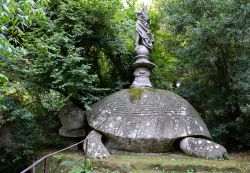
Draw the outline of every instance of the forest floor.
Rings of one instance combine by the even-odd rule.
[[[198,158],[191,157],[184,155],[180,153],[156,154],[138,154],[134,153],[130,154],[126,153],[120,153],[112,154],[112,158],[100,161],[91,160],[91,165],[94,173],[121,173],[125,172],[136,173],[250,173],[250,152],[246,152],[244,153],[233,153],[229,154],[230,159],[222,161],[218,160],[210,160]],[[56,155],[50,158],[49,162],[49,166],[50,172],[57,173],[80,173],[83,167],[84,159],[85,158],[82,152],[78,151],[68,151]],[[42,172],[42,164],[38,167],[37,172]]]

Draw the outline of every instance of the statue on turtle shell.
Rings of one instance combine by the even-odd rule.
[[[142,44],[150,50],[152,50],[153,45],[154,41],[154,37],[152,33],[151,33],[149,28],[150,22],[150,20],[148,16],[147,8],[144,6],[143,6],[141,11],[137,11],[136,14],[137,14],[136,29],[136,41],[135,46],[142,45]]]
[[[223,146],[212,141],[211,136],[205,124],[195,109],[184,99],[175,93],[164,90],[153,89],[149,80],[150,72],[155,65],[148,60],[148,55],[153,45],[154,39],[149,29],[150,22],[145,6],[141,11],[137,13],[137,18],[136,29],[137,33],[135,54],[136,52],[136,61],[133,65],[136,70],[135,79],[130,89],[124,89],[108,96],[92,105],[91,110],[87,112],[87,120],[92,130],[86,138],[84,145],[84,150],[89,157],[96,159],[103,159],[111,156],[108,150],[121,150],[134,152],[153,153],[159,153],[171,151],[175,148],[178,148],[188,155],[192,156],[215,159],[227,159],[227,151]]]

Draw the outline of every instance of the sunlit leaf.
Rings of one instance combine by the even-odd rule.
[[[0,73],[0,85],[2,83],[3,84],[7,82],[9,82],[8,78],[4,75]]]

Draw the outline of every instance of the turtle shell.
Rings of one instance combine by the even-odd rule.
[[[183,98],[176,94],[165,90],[142,88],[135,88],[133,89],[125,89],[112,94],[92,105],[92,109],[87,112],[87,119],[90,126],[105,135],[110,142],[119,146],[119,148],[130,151],[143,152],[161,152],[170,150],[172,147],[174,142],[178,139],[189,136],[196,136],[211,139],[208,129],[196,110]]]

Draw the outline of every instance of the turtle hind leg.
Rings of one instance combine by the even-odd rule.
[[[199,157],[207,158],[210,159],[214,159],[223,160],[228,159],[227,152],[225,148],[221,145],[214,142],[206,139],[190,137],[186,137],[180,141],[180,147],[182,151],[188,155]]]
[[[87,136],[85,139],[83,146],[83,148],[87,156],[94,159],[105,159],[109,157],[110,157],[110,155],[108,151],[104,145],[101,140],[102,136],[101,134],[94,130],[92,130]]]

